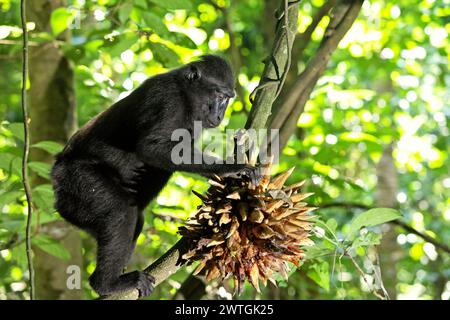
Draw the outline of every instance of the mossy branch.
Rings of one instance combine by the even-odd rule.
[[[299,1],[291,2],[287,0],[282,0],[278,12],[283,12],[280,14],[276,14],[277,22],[276,34],[273,46],[270,54],[265,63],[265,67],[259,84],[252,94],[250,99],[254,96],[252,107],[246,124],[246,128],[261,129],[267,127],[267,121],[271,113],[273,104],[280,92],[290,66],[291,55],[293,40],[297,32],[298,24],[298,7]]]

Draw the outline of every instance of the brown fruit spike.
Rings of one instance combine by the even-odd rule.
[[[250,221],[255,223],[259,223],[263,222],[264,218],[264,214],[259,210],[258,209],[254,209],[250,215],[249,219]]]
[[[237,216],[233,216],[232,219],[232,223],[230,229],[226,238],[229,238],[235,233],[239,226],[239,222],[237,218],[235,217]]]
[[[292,167],[292,168],[282,173],[275,178],[269,183],[268,188],[269,189],[281,189],[286,181],[292,173],[295,168],[296,167]]]
[[[236,191],[226,196],[226,198],[230,199],[239,200],[240,200],[240,196],[238,192]]]
[[[234,179],[225,177],[213,177],[210,182],[211,186],[205,195],[201,195],[194,191],[195,195],[201,199],[203,203],[187,225],[179,228],[179,233],[189,237],[192,245],[189,251],[182,258],[190,262],[201,260],[194,273],[204,271],[207,279],[212,280],[218,278],[223,279],[233,276],[236,294],[243,292],[245,280],[249,281],[258,292],[260,292],[260,279],[265,286],[268,280],[276,284],[273,275],[278,273],[287,279],[289,268],[288,262],[293,262],[297,267],[304,257],[302,246],[313,245],[312,240],[308,238],[314,225],[310,211],[315,210],[302,200],[313,194],[298,192],[305,182],[302,181],[289,186],[283,186],[295,168],[291,168],[270,180],[271,163],[263,168],[264,177],[258,186],[253,186],[249,178]]]
[[[260,225],[253,230],[257,238],[262,239],[268,239],[274,236],[275,234],[274,230],[269,227],[270,226],[264,225]]]
[[[220,220],[219,219],[219,224],[220,226],[224,224],[228,224],[231,220],[231,219],[228,213],[224,213],[223,215],[222,213]]]
[[[280,201],[275,201],[270,204],[267,208],[266,211],[267,213],[271,213],[276,209],[277,209],[285,203],[283,200],[278,200]]]
[[[244,202],[242,202],[237,205],[237,206],[240,216],[241,214],[242,221],[246,221],[248,216],[248,205]]]
[[[306,180],[304,180],[299,182],[298,182],[287,187],[286,190],[290,190],[295,189],[295,190],[300,188],[301,187],[305,184]]]
[[[299,193],[301,194],[296,194],[292,196],[291,195],[291,200],[294,202],[298,202],[314,194],[315,193],[305,193],[303,194]]]
[[[254,286],[258,293],[260,293],[259,280],[259,270],[257,265],[258,264],[254,263],[250,270],[250,280],[252,285]]]

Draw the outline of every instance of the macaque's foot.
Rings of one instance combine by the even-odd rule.
[[[144,297],[149,295],[153,292],[155,280],[152,276],[141,271],[134,271],[121,275],[117,280],[109,281],[100,281],[95,272],[90,278],[90,283],[94,290],[101,296],[107,296],[112,294],[129,290],[136,289],[139,291],[139,297]]]
[[[140,271],[135,271],[130,274],[132,274],[136,277],[136,281],[135,288],[138,289],[139,293],[139,297],[143,297],[148,296],[154,291],[155,278],[148,274],[144,272]]]

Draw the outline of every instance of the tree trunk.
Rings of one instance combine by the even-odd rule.
[[[74,73],[69,61],[64,55],[56,42],[45,42],[31,48],[30,55],[30,132],[32,144],[44,140],[50,140],[65,143],[70,136],[75,130],[77,125],[75,109],[74,78]],[[36,273],[36,298],[41,299],[83,299],[83,290],[68,289],[66,284],[67,276],[66,271],[68,266],[75,265],[82,269],[81,240],[78,231],[63,221],[59,221],[41,226],[40,231],[54,238],[59,242],[71,253],[70,261],[64,261],[34,247],[34,261]],[[33,21],[36,25],[35,32],[51,32],[50,22],[51,12],[57,8],[66,5],[63,0],[34,0],[28,2],[29,8],[29,21]],[[53,162],[53,157],[45,151],[32,149],[31,156],[32,161]],[[32,176],[32,184],[35,188],[39,184],[49,182],[37,176]],[[70,34],[67,30],[57,39],[64,41],[69,39]]]
[[[275,15],[276,11],[279,7],[280,3],[278,1],[270,0],[265,0],[264,5],[264,9],[262,14],[262,18],[260,21],[260,31],[261,29],[263,34],[264,40],[264,47],[268,53],[269,52],[274,41],[275,33],[276,22]]]
[[[380,265],[381,268],[383,281],[390,298],[395,300],[396,294],[397,273],[396,264],[402,254],[402,251],[396,241],[397,235],[391,224],[386,224],[382,226],[385,230],[379,247]],[[393,208],[397,207],[396,195],[398,190],[398,183],[397,172],[392,154],[392,145],[388,145],[384,150],[381,158],[377,166],[377,180],[376,207],[382,207]]]

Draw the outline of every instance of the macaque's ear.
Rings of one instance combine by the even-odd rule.
[[[190,65],[186,73],[186,78],[190,81],[195,81],[201,78],[201,73],[197,66],[193,65]]]

